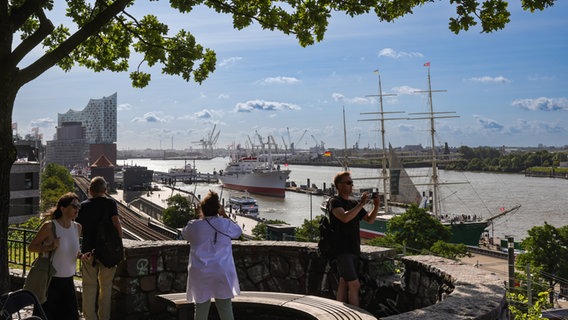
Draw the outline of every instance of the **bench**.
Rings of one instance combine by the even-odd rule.
[[[322,320],[331,319],[336,320],[340,319],[367,320],[374,320],[378,319],[365,310],[336,301],[320,297],[308,295],[271,292],[243,291],[241,294],[232,299],[233,308],[236,319],[293,319],[304,320],[313,319]],[[181,293],[163,294],[157,296],[159,300],[165,303],[170,310],[176,311],[179,319],[193,319],[193,314],[194,308],[193,303],[187,302],[185,292]],[[212,307],[213,309],[214,300],[212,300]]]

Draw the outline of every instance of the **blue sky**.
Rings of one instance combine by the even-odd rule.
[[[152,71],[152,82],[144,89],[132,89],[127,73],[96,73],[78,67],[68,74],[55,67],[23,88],[17,96],[13,117],[20,134],[28,134],[32,127],[38,127],[46,140],[52,140],[58,113],[83,109],[90,99],[118,93],[118,149],[201,148],[195,142],[207,136],[216,124],[220,133],[217,146],[224,147],[232,143],[244,144],[258,132],[264,137],[271,134],[279,144],[293,142],[300,148],[308,148],[323,140],[326,147],[344,147],[342,106],[346,112],[347,145],[352,147],[358,140],[360,147],[380,147],[379,123],[363,120],[371,117],[360,113],[378,111],[378,98],[378,77],[374,70],[380,70],[383,94],[397,94],[383,99],[384,111],[427,112],[427,95],[414,92],[427,89],[427,68],[424,63],[431,62],[432,89],[448,91],[433,94],[434,111],[454,111],[459,118],[436,120],[437,144],[447,143],[451,146],[535,146],[539,145],[568,146],[568,4],[559,0],[554,7],[533,14],[522,11],[519,1],[510,1],[511,21],[505,29],[491,34],[482,34],[477,26],[456,36],[448,30],[448,19],[455,14],[452,7],[441,2],[414,9],[414,13],[391,23],[381,23],[372,15],[350,18],[336,13],[331,20],[324,41],[303,49],[294,37],[253,27],[238,31],[233,29],[230,18],[201,8],[188,15],[177,14],[160,2],[144,3],[139,12],[153,12],[169,23],[173,32],[182,27],[194,34],[198,42],[217,51],[217,70],[201,85],[166,75],[142,65],[148,71]],[[395,146],[429,144],[428,122],[423,120],[392,120],[385,123],[386,141]],[[130,68],[135,69],[140,61],[135,56]],[[306,129],[306,135],[298,141]]]

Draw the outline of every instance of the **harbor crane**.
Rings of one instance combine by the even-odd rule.
[[[267,145],[268,143],[268,149],[271,150],[271,146],[274,146],[275,153],[278,153],[278,146],[273,136],[272,135],[268,135],[268,140]]]
[[[353,148],[354,150],[358,150],[359,149],[359,145],[361,136],[361,133],[359,133],[357,141],[355,143]]]
[[[288,153],[288,147],[283,136],[281,136],[282,141],[285,149],[285,152]]]
[[[315,143],[315,148],[316,153],[321,154],[319,153],[323,154],[325,151],[325,146],[323,141],[318,142],[318,141],[313,134],[311,136]]]
[[[216,123],[213,128],[209,134],[205,137],[201,139],[198,141],[193,141],[193,143],[200,144],[202,147],[204,153],[207,153],[212,156],[214,148],[218,140],[220,134],[220,130],[216,131],[215,133],[216,127]]]
[[[300,144],[298,143],[300,143],[307,132],[308,131],[306,128],[300,137],[295,143],[291,143],[290,145],[290,149],[292,154],[295,154],[295,146]]]

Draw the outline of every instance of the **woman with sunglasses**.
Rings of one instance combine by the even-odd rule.
[[[58,200],[57,205],[46,214],[47,220],[42,226],[28,247],[28,251],[52,255],[52,264],[56,272],[52,277],[47,293],[47,301],[40,301],[48,319],[69,320],[79,319],[79,314],[75,288],[73,278],[76,272],[76,263],[78,258],[87,258],[80,254],[79,239],[82,226],[74,221],[77,216],[80,205],[79,197],[73,193],[66,193]]]

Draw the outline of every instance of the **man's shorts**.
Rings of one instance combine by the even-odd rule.
[[[346,281],[353,281],[358,279],[358,275],[357,273],[359,262],[359,256],[352,254],[339,254],[336,259],[338,274],[342,278]]]

